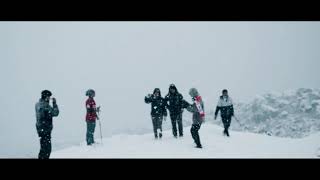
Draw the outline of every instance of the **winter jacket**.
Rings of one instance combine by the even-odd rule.
[[[221,113],[221,117],[224,118],[229,118],[234,115],[234,111],[233,104],[231,97],[227,96],[226,98],[222,96],[220,96],[216,109],[215,114],[216,117],[220,109]]]
[[[43,99],[40,99],[38,103],[36,103],[35,107],[36,115],[37,123],[36,121],[36,126],[39,132],[39,130],[42,130],[51,131],[53,126],[52,125],[52,118],[57,116],[59,115],[59,111],[58,107],[56,103],[53,103],[53,107],[50,106],[49,102],[47,102]]]
[[[86,117],[86,121],[93,122],[95,122],[97,118],[96,108],[96,104],[93,98],[89,97],[86,102],[86,111],[87,109]]]
[[[167,116],[166,103],[164,99],[164,98],[161,97],[161,93],[157,98],[156,96],[152,94],[150,97],[145,97],[145,103],[149,104],[150,102],[151,104],[151,114],[153,117],[166,116]]]
[[[175,86],[172,87],[175,88],[175,93],[171,94],[169,90],[169,92],[165,97],[166,106],[167,108],[170,112],[170,114],[179,114],[183,112],[183,108],[184,104],[183,96],[178,92]]]
[[[204,114],[202,115],[200,115],[200,113],[195,102],[197,98],[197,100],[200,101],[200,105],[204,113],[204,104],[201,97],[198,92],[195,88],[191,88],[193,89],[190,89],[189,94],[192,96],[193,104],[189,104],[186,109],[193,114],[192,121],[193,119],[193,124],[201,124],[204,120]],[[187,103],[186,100],[185,103]]]

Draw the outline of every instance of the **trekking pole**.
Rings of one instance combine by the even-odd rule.
[[[100,131],[101,141],[102,146],[103,145],[102,136],[101,125],[101,121],[99,120]]]
[[[241,126],[242,126],[239,120],[237,120],[239,119],[235,117],[237,116],[233,116],[240,125]]]
[[[236,116],[233,116],[242,128],[243,126],[246,131],[247,129],[247,127],[246,127],[241,123],[240,122]]]
[[[103,146],[103,143],[102,138],[103,140],[102,136],[101,123],[100,117],[99,119],[99,123],[100,131],[101,143]],[[97,109],[98,114],[98,118],[100,115],[100,105]]]

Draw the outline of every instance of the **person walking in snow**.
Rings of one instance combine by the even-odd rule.
[[[219,98],[215,113],[215,115],[214,119],[216,119],[219,111],[220,110],[221,114],[220,112],[221,117],[224,127],[224,129],[223,134],[228,136],[229,138],[229,134],[228,130],[230,126],[231,122],[231,117],[234,116],[234,112],[233,103],[231,97],[229,97],[228,92],[225,88],[222,92],[222,96]]]
[[[176,138],[177,138],[177,125],[178,123],[179,136],[182,137],[183,135],[182,112],[183,114],[183,97],[178,91],[175,85],[173,84],[172,83],[169,87],[169,91],[167,95],[165,97],[166,106],[170,113],[170,117],[171,119],[173,136]]]
[[[95,91],[91,89],[90,89],[86,91],[86,96],[88,96],[88,98],[85,103],[87,112],[86,115],[86,122],[87,126],[86,139],[87,145],[91,145],[95,143],[94,138],[94,133],[96,124],[96,120],[99,120],[99,118],[97,115],[98,111],[99,113],[99,106],[97,109],[96,104],[94,99],[95,95]]]
[[[189,103],[185,101],[186,105],[187,112],[188,111],[194,114],[193,115],[192,117],[193,123],[190,131],[196,145],[196,148],[202,148],[202,146],[200,140],[199,132],[198,132],[204,119],[205,115],[204,110],[204,104],[201,97],[198,92],[196,88],[192,88],[189,90],[189,94],[192,98],[193,102],[193,104],[189,104]]]
[[[36,127],[38,135],[40,139],[40,151],[38,155],[39,160],[40,159],[49,159],[51,152],[52,148],[51,143],[51,134],[53,127],[53,122],[52,124],[53,117],[57,117],[59,115],[59,111],[57,103],[55,98],[52,98],[52,106],[50,106],[50,98],[53,94],[48,90],[43,90],[41,93],[41,97],[39,101],[40,102],[37,102],[35,106],[36,116]]]
[[[167,115],[166,105],[165,102],[164,98],[161,97],[161,93],[159,88],[155,88],[153,92],[153,94],[148,94],[145,98],[145,103],[149,104],[150,102],[151,104],[151,116],[153,125],[153,129],[154,133],[156,139],[161,138],[162,138],[162,124],[163,118],[166,119]]]

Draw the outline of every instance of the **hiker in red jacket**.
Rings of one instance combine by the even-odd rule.
[[[96,142],[94,142],[94,133],[96,124],[96,120],[99,120],[99,117],[97,116],[97,112],[99,112],[99,106],[97,109],[96,104],[93,98],[95,97],[95,91],[91,89],[90,89],[86,92],[86,96],[90,97],[86,100],[86,108],[87,112],[86,116],[87,130],[86,137],[87,145],[91,145]]]

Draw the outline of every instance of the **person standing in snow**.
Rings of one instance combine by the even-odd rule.
[[[86,101],[86,111],[87,109],[86,117],[87,131],[86,135],[86,139],[87,145],[91,145],[95,143],[94,138],[94,133],[96,124],[96,120],[99,120],[99,117],[97,116],[97,112],[99,112],[99,106],[97,109],[96,104],[94,99],[95,95],[95,91],[91,89],[90,89],[86,91],[86,96],[88,96],[88,98]]]
[[[36,116],[36,127],[38,135],[40,139],[40,151],[38,155],[39,160],[40,159],[49,159],[51,152],[52,148],[51,143],[51,133],[53,128],[53,124],[52,121],[53,117],[57,117],[59,114],[59,110],[55,98],[52,98],[52,106],[50,106],[50,98],[53,94],[48,90],[43,90],[41,93],[41,97],[39,101],[40,102],[37,102],[35,106]]]
[[[204,109],[204,105],[201,97],[198,92],[196,88],[192,88],[189,90],[189,94],[192,98],[193,102],[193,104],[189,104],[189,103],[185,101],[187,111],[193,113],[193,118],[192,116],[193,123],[190,131],[195,143],[197,148],[202,148],[201,142],[200,141],[200,137],[198,132],[200,128],[205,116]]]
[[[234,116],[234,112],[233,103],[231,97],[228,96],[228,92],[225,88],[222,92],[222,96],[219,98],[215,113],[215,115],[214,119],[216,119],[218,114],[219,110],[221,111],[221,117],[224,127],[224,129],[223,134],[229,136],[228,128],[230,127],[231,121],[231,117]]]
[[[151,115],[153,126],[154,134],[156,139],[161,138],[162,138],[162,121],[164,117],[166,120],[167,115],[166,106],[164,98],[161,97],[161,93],[159,88],[155,88],[152,95],[151,94],[147,94],[149,95],[145,97],[145,103],[149,104],[150,102],[151,104]]]
[[[183,114],[183,97],[178,91],[175,85],[173,84],[172,83],[169,87],[169,91],[167,95],[165,97],[166,106],[170,113],[170,117],[171,119],[173,136],[176,138],[177,138],[177,125],[178,123],[179,136],[182,137],[183,135],[182,112]]]

